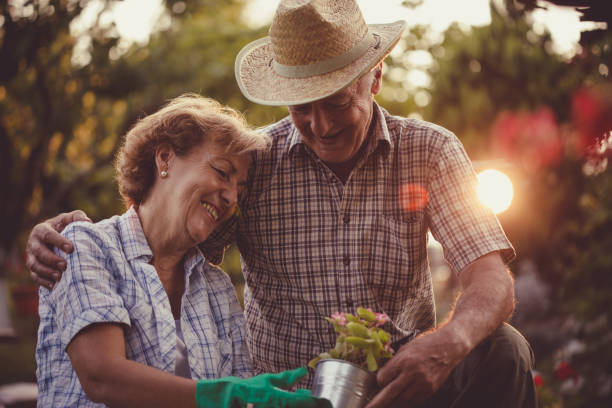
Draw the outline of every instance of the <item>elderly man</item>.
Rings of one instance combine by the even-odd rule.
[[[513,281],[505,266],[515,254],[495,216],[478,202],[475,192],[475,175],[460,141],[450,132],[432,123],[392,116],[373,100],[382,85],[382,61],[400,39],[404,22],[367,26],[354,0],[281,0],[268,35],[246,46],[237,56],[235,69],[238,85],[248,100],[265,105],[288,105],[290,115],[266,129],[273,139],[272,149],[256,156],[239,217],[226,224],[203,246],[210,258],[219,260],[223,249],[234,238],[238,240],[246,283],[245,303],[250,349],[259,371],[274,372],[299,366],[334,344],[335,335],[323,318],[337,311],[351,311],[360,306],[389,314],[389,327],[398,352],[376,375],[381,389],[368,407],[383,407],[388,405],[535,407],[535,395],[531,376],[532,358],[529,345],[519,333],[504,322],[514,309]],[[463,288],[449,319],[436,327],[434,301],[426,250],[428,229],[442,243],[446,260],[457,274]],[[28,262],[34,278],[43,283],[64,266],[46,249],[47,245],[69,245],[55,231],[83,213],[64,214],[35,227],[28,242]]]

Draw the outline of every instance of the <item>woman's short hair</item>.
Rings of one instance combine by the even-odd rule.
[[[170,101],[158,111],[139,120],[126,135],[124,143],[118,153],[115,165],[117,179],[120,193],[127,206],[141,204],[154,183],[156,172],[155,152],[160,144],[169,144],[177,156],[184,156],[203,142],[211,140],[224,147],[229,154],[242,154],[266,148],[269,144],[269,137],[263,132],[258,132],[249,126],[241,114],[229,107],[222,105],[215,100],[191,93],[182,95]]]

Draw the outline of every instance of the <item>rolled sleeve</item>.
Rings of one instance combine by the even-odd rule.
[[[430,229],[434,237],[442,244],[445,258],[449,263],[454,271],[458,273],[477,258],[492,252],[499,251],[505,263],[512,261],[515,256],[515,251],[505,234],[497,218],[492,211],[483,205],[478,198],[476,189],[477,179],[468,156],[456,136],[451,133],[449,137],[440,149],[439,156],[435,162],[435,170],[430,181],[428,208],[428,212],[430,216]]]
[[[117,278],[112,272],[113,268],[107,264],[112,257],[107,253],[109,249],[91,227],[81,222],[68,226],[62,234],[75,245],[73,252],[69,254],[56,250],[58,254],[66,259],[67,267],[61,279],[50,294],[50,300],[55,306],[57,322],[61,345],[64,350],[75,336],[84,328],[94,323],[116,323],[130,325],[130,317],[118,290]]]
[[[61,327],[60,341],[64,350],[68,346],[74,337],[83,329],[90,325],[97,323],[118,323],[130,326],[130,321],[127,310],[121,307],[114,307],[110,308],[100,308],[84,310],[77,316],[66,324]]]

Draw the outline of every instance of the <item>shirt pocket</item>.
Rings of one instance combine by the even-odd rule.
[[[377,299],[388,299],[390,304],[399,301],[404,301],[409,294],[424,266],[427,262],[426,249],[426,233],[424,221],[424,216],[423,212],[403,213],[383,213],[377,217],[371,233],[363,241],[364,248],[370,255],[367,259],[367,264],[362,267],[368,284],[375,293]]]
[[[195,374],[203,378],[218,378],[232,375],[233,357],[233,348],[231,340],[231,333],[230,328],[219,328],[212,315],[199,315],[197,318],[197,324],[183,326],[183,334],[185,343],[188,348],[189,364]]]
[[[379,311],[384,311],[390,316],[398,317],[408,303],[417,298],[422,285],[423,276],[427,268],[426,241],[426,229],[424,212],[396,213],[383,213],[377,216],[369,239],[363,241],[364,246],[370,255],[366,258],[367,262],[361,269],[370,294],[380,307]]]
[[[209,333],[194,341],[188,341],[186,344],[188,345],[189,365],[192,371],[197,377],[211,379],[229,376],[233,375],[232,370],[232,345],[229,338],[217,337]]]
[[[406,255],[413,259],[423,255],[424,250],[426,246],[426,234],[425,217],[423,211],[417,211],[413,212],[394,212],[384,213],[382,217],[382,221],[385,225],[384,230],[391,232],[385,239],[392,241],[388,244],[393,247],[397,246],[403,250]]]
[[[219,377],[224,377],[228,376],[233,375],[233,365],[232,361],[233,355],[233,349],[231,340],[228,336],[227,338],[218,338],[217,347],[219,351],[219,359],[218,372]]]

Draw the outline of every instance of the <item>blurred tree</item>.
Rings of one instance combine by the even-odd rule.
[[[70,33],[70,22],[82,12],[85,2],[67,1],[30,1],[20,2],[2,0],[0,4],[1,25],[0,30],[0,59],[2,63],[0,71],[0,143],[3,198],[0,202],[0,215],[3,227],[0,233],[0,247],[5,254],[15,246],[20,232],[37,215],[49,209],[56,209],[74,185],[86,180],[103,164],[109,161],[116,148],[116,143],[107,136],[116,132],[117,121],[101,123],[96,115],[100,103],[92,90],[102,84],[102,77],[93,65],[81,67],[74,66],[71,61],[75,40]],[[102,32],[95,39],[92,51],[97,57],[113,45],[113,39],[108,39]],[[100,145],[100,149],[88,149],[94,143]],[[107,105],[103,108],[107,110],[113,107]]]
[[[24,235],[41,218],[77,208],[85,210],[92,219],[104,218],[122,211],[122,205],[116,192],[112,162],[124,134],[135,120],[158,109],[166,100],[185,92],[199,92],[248,112],[249,121],[258,124],[268,123],[284,114],[283,109],[271,110],[252,106],[243,99],[233,79],[233,61],[240,47],[260,34],[241,22],[242,0],[166,1],[166,29],[154,34],[148,45],[132,45],[128,50],[108,16],[116,0],[96,1],[36,1],[0,0],[0,137],[0,169],[4,175],[1,179],[0,217],[3,227],[0,233],[0,253],[5,255],[22,248]],[[88,6],[97,12],[97,17],[92,26],[77,34],[72,25]]]
[[[491,5],[491,25],[467,28],[454,24],[445,32],[442,40],[433,37],[425,27],[414,27],[402,40],[405,53],[389,60],[390,70],[403,69],[406,75],[399,75],[399,81],[391,76],[386,77],[394,88],[406,86],[406,76],[417,67],[411,66],[408,54],[425,52],[431,55],[432,63],[422,71],[428,79],[424,85],[410,89],[412,95],[402,107],[391,101],[391,105],[402,110],[398,114],[418,113],[425,119],[441,125],[453,131],[460,137],[473,158],[488,157],[488,143],[483,143],[498,113],[504,110],[531,110],[544,105],[552,107],[560,119],[568,119],[571,94],[580,84],[583,79],[583,66],[568,63],[552,52],[550,33],[536,34],[527,20],[511,18],[505,10]],[[426,94],[425,103],[417,104],[420,93]]]
[[[132,101],[135,105],[154,109],[170,97],[186,92],[198,92],[218,100],[246,113],[250,123],[254,125],[265,125],[286,115],[286,110],[282,108],[270,108],[252,104],[243,97],[236,84],[234,77],[234,64],[235,56],[242,47],[255,38],[266,35],[267,28],[253,29],[240,20],[245,1],[233,1],[202,1],[200,6],[188,8],[181,16],[180,22],[161,34],[154,36],[147,47],[134,49],[125,56],[124,61],[134,72],[138,72],[139,80],[147,84],[134,93]]]
[[[559,356],[569,361],[584,380],[580,392],[565,397],[565,407],[609,407],[612,400],[612,393],[610,389],[612,358],[610,321],[612,321],[612,280],[609,275],[612,270],[612,234],[612,171],[609,169],[598,175],[586,177],[582,180],[583,188],[578,196],[566,204],[574,210],[572,216],[555,229],[548,250],[539,256],[540,265],[550,264],[545,271],[545,279],[552,283],[553,314],[571,317],[574,324],[570,333],[574,341],[581,346],[577,353],[563,348]]]
[[[3,197],[0,201],[0,215],[3,227],[0,233],[0,247],[6,254],[19,244],[20,233],[42,214],[53,214],[64,208],[77,185],[81,194],[97,198],[102,206],[116,206],[111,194],[97,194],[96,189],[102,179],[110,176],[99,172],[111,161],[119,143],[117,136],[125,113],[125,103],[119,97],[109,98],[104,96],[110,81],[121,69],[121,64],[112,64],[107,53],[116,43],[117,37],[112,35],[112,26],[104,27],[95,24],[88,34],[92,36],[91,52],[92,62],[86,65],[77,65],[72,62],[77,39],[71,34],[70,23],[81,14],[89,2],[67,1],[4,1],[0,2],[2,22],[0,29],[0,59],[2,63],[0,71],[0,142]],[[123,96],[138,85],[128,81],[123,92]],[[105,2],[98,16],[107,11],[113,2]]]

